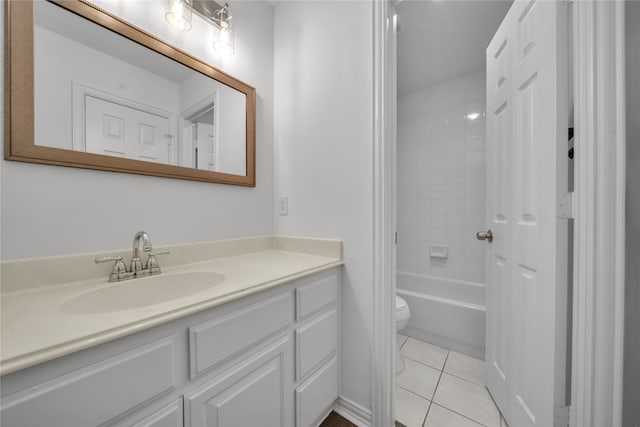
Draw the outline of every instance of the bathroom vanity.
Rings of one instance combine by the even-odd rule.
[[[65,261],[89,260],[90,256],[3,262],[2,329],[2,393],[0,421],[3,426],[89,426],[93,425],[146,426],[315,426],[327,415],[338,395],[339,289],[341,257],[340,241],[271,237],[172,247],[159,281],[149,278],[109,284],[105,279],[86,280],[71,284],[51,283],[43,287],[15,290],[15,281],[24,267],[39,260],[40,267],[23,276],[24,282],[38,282],[34,277],[49,269],[53,282],[66,280]],[[149,295],[149,301],[131,288],[138,285]],[[148,292],[153,283],[159,284],[159,292]],[[214,285],[193,285],[211,280]],[[186,287],[183,295],[173,287]],[[198,262],[182,263],[196,256]]]

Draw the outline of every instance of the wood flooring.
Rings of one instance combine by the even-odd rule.
[[[320,425],[319,427],[358,427],[348,420],[338,414],[333,410],[325,419]],[[407,427],[402,424],[396,421],[395,423],[395,427]]]

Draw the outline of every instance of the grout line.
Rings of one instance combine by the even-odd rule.
[[[456,414],[477,424],[481,426],[488,427],[484,424],[480,422],[454,410],[443,405],[435,402],[431,402],[434,404],[438,406]]]
[[[419,397],[424,400],[428,402],[431,402],[431,400],[405,387],[396,384],[396,387],[402,388],[404,390]]]
[[[443,371],[443,373],[465,381],[474,385],[476,385],[483,388],[486,388],[486,384],[480,384],[463,377],[462,377],[451,372],[445,371]]]
[[[427,411],[423,420],[421,427],[425,427],[426,421],[428,417],[432,404],[433,406],[433,401],[430,401],[430,403],[427,409]]]
[[[423,418],[422,426],[424,427],[429,413],[431,408],[431,405],[434,403],[433,400],[435,397],[436,392],[443,374],[444,367],[448,358],[450,350],[447,350],[447,354],[446,354],[444,362],[440,371],[440,374],[432,395],[431,400],[431,404],[430,404],[424,419]]]
[[[427,411],[421,425],[423,427],[429,427],[425,425],[433,404],[435,404],[460,416],[473,422],[481,426],[487,426],[478,421],[434,401],[434,399],[442,378],[445,373],[451,376],[476,386],[481,387],[488,391],[486,384],[479,384],[454,374],[444,371],[452,349],[439,348],[446,350],[446,356],[441,368],[437,368],[415,359],[407,355],[403,354],[402,356],[417,363],[426,367],[440,371],[440,374],[432,395],[430,399],[420,395],[399,385],[396,386],[408,392],[425,400],[429,403]],[[500,427],[502,427],[502,415],[490,392],[489,394],[499,414]],[[414,339],[416,341],[431,344],[408,336],[404,343],[402,344],[401,349],[408,343],[410,339]]]
[[[421,361],[415,359],[404,354],[401,355],[406,358],[422,365],[438,371],[442,372],[443,368],[438,368],[431,365],[429,365]],[[445,357],[445,361],[446,363],[446,359]]]
[[[408,342],[409,338],[407,335],[404,339],[404,342],[400,345],[399,349],[402,350],[402,349],[406,344]]]
[[[445,359],[442,370],[441,369],[440,374],[433,393],[432,399],[432,401],[434,397],[435,399],[435,395],[437,391],[439,385],[444,372],[444,366],[445,366],[449,355],[449,351],[447,351],[447,356],[446,354]]]
[[[444,405],[440,403],[432,401],[439,406],[457,414],[478,424],[486,427],[486,425],[475,419],[474,419],[467,415],[463,414]],[[498,407],[490,393],[488,393],[499,415],[500,427],[501,427],[501,423],[502,415]],[[475,383],[461,379],[471,384],[475,385],[484,389],[488,391],[487,386],[480,386]],[[445,372],[442,373],[447,374],[456,378],[460,377],[458,377]],[[440,380],[437,384],[439,385]],[[435,398],[435,392],[434,395]]]

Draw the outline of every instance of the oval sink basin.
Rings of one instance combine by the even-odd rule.
[[[67,312],[80,313],[100,313],[133,309],[162,303],[188,296],[204,291],[224,281],[224,276],[213,272],[190,272],[187,273],[163,274],[124,281],[77,296],[63,304],[62,309]]]

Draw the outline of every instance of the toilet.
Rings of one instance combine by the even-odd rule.
[[[410,312],[409,307],[406,301],[401,297],[396,295],[396,330],[397,332],[403,329],[407,325],[410,316]],[[400,373],[405,369],[404,362],[402,356],[400,352],[400,347],[399,342],[397,346],[396,363],[396,374]]]

